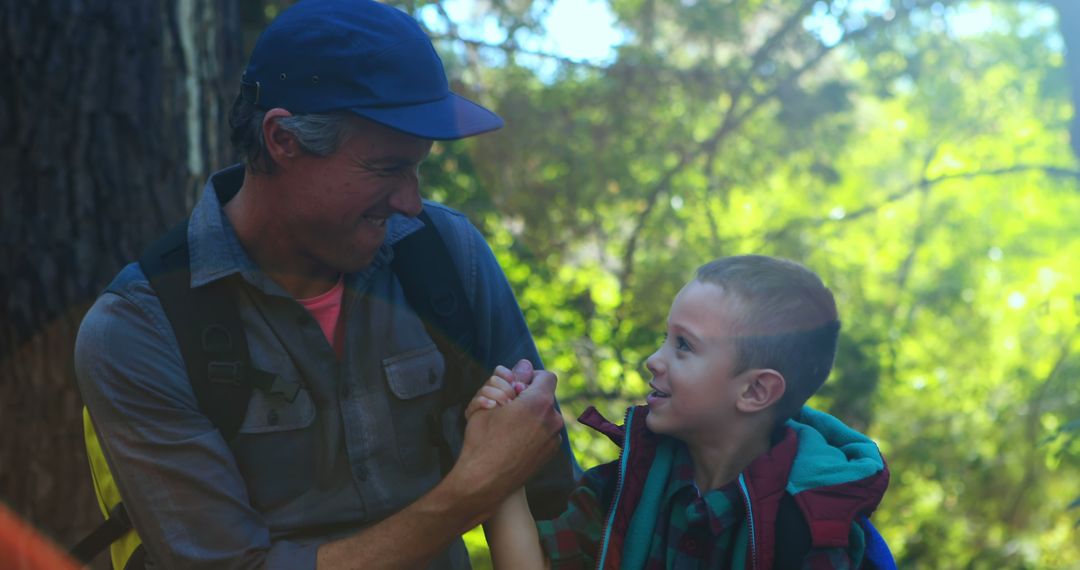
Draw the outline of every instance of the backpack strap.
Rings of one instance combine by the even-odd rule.
[[[774,550],[774,568],[801,568],[805,557],[813,547],[810,530],[800,509],[792,496],[785,491],[779,504],[776,523]],[[862,563],[860,567],[865,570],[896,570],[897,566],[888,545],[866,515],[860,514],[855,521],[863,530],[866,546]]]
[[[870,521],[865,515],[860,515],[858,522],[862,527],[866,540],[866,546],[864,568],[870,570],[897,570],[897,566],[890,549],[884,539]]]
[[[237,432],[246,412],[251,391],[251,385],[245,382],[244,374],[250,367],[250,359],[239,315],[232,296],[225,289],[227,278],[195,289],[190,287],[191,275],[187,235],[188,221],[184,220],[152,245],[139,260],[139,264],[159,298],[176,338],[199,408],[221,432],[225,440],[230,440]]]
[[[226,278],[192,289],[187,229],[189,223],[185,220],[152,245],[140,259],[139,264],[158,296],[176,337],[199,408],[228,442],[235,437],[244,418],[252,390],[257,388],[293,401],[299,390],[299,385],[284,382],[278,376],[255,368],[252,363],[232,284],[233,278]]]
[[[811,548],[812,544],[810,530],[799,507],[790,493],[783,491],[777,509],[774,536],[774,555],[773,568],[781,569],[790,568],[802,568],[804,560]]]
[[[123,503],[119,503],[110,511],[107,519],[70,549],[69,554],[83,565],[88,565],[100,553],[109,548],[111,544],[125,535],[133,528]]]
[[[418,215],[424,226],[395,244],[391,267],[403,289],[407,302],[420,318],[439,351],[446,360],[444,385],[441,395],[440,410],[427,417],[428,438],[438,449],[440,464],[444,475],[450,471],[455,461],[455,452],[447,433],[448,429],[462,430],[464,426],[463,405],[452,420],[453,426],[444,426],[443,416],[455,407],[466,403],[488,372],[481,367],[477,353],[475,325],[469,301],[447,246],[425,210]]]

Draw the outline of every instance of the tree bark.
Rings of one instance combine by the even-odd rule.
[[[1053,0],[1052,4],[1058,13],[1059,30],[1066,48],[1066,68],[1072,93],[1072,99],[1074,112],[1070,130],[1070,138],[1074,154],[1080,161],[1080,3],[1076,0]]]
[[[241,40],[237,0],[141,0],[127,3],[105,0],[3,0],[0,7],[0,170],[5,175],[0,198],[0,435],[0,499],[66,547],[100,521],[82,440],[81,403],[74,381],[72,359],[74,340],[82,315],[109,280],[157,235],[184,217],[208,172],[230,162],[225,122],[241,70]]]

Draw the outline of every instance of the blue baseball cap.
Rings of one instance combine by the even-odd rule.
[[[444,140],[457,139],[497,129],[503,126],[503,120],[492,111],[450,91],[443,65],[429,38],[413,18],[396,8],[371,0],[302,0],[284,11],[266,28],[257,41],[242,79],[241,95],[260,109],[282,108],[296,114],[348,111],[405,133],[427,139]]]

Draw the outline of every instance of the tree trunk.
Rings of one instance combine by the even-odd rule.
[[[1059,30],[1066,48],[1066,68],[1072,92],[1072,99],[1074,112],[1070,130],[1071,143],[1075,155],[1080,161],[1080,3],[1076,0],[1054,0],[1052,3],[1058,14]]]
[[[71,369],[74,340],[82,315],[109,280],[157,235],[184,217],[208,172],[229,162],[225,122],[242,66],[237,1],[193,0],[3,0],[0,6],[0,170],[5,176],[0,201],[0,499],[66,547],[101,520],[93,493],[82,439],[81,402]]]

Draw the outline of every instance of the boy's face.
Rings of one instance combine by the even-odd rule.
[[[743,373],[732,376],[736,365],[735,324],[741,304],[719,286],[694,280],[684,287],[676,297],[670,309],[665,340],[656,352],[647,359],[646,364],[653,377],[650,385],[653,389],[646,398],[650,409],[646,422],[651,431],[676,437],[684,441],[704,443],[724,433],[725,424],[733,415]]]

